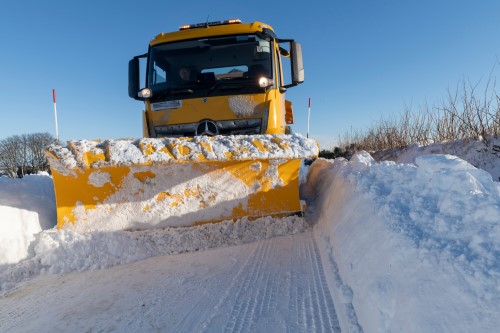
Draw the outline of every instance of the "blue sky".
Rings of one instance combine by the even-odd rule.
[[[312,97],[310,134],[327,149],[348,131],[367,128],[382,117],[390,117],[398,113],[407,105],[437,104],[464,79],[473,83],[486,82],[491,72],[495,78],[500,70],[500,18],[500,0],[471,1],[455,0],[392,1],[358,0],[263,2],[223,1],[104,1],[88,0],[84,2],[46,0],[42,1],[29,0],[3,3],[0,13],[0,139],[11,135],[39,132],[55,133],[51,90],[56,87],[58,96],[59,135],[62,140],[77,139],[109,139],[142,136],[141,113],[143,104],[127,97],[127,71],[129,58],[147,51],[148,42],[159,32],[176,30],[183,24],[240,17],[244,22],[260,21],[270,24],[281,38],[293,38],[302,43],[305,65],[305,83],[288,91],[287,98],[293,102],[295,113],[294,131],[305,134],[307,127],[307,98]]]

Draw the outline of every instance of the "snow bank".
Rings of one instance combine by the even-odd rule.
[[[500,304],[500,184],[493,182],[489,174],[456,157],[448,155],[419,156],[415,158],[415,165],[399,165],[392,162],[376,163],[366,152],[354,156],[349,162],[340,158],[331,163],[321,159],[313,163],[305,192],[314,203],[312,219],[317,222],[315,234],[324,244],[325,267],[329,267],[331,285],[336,292],[334,298],[337,309],[344,309],[346,316],[339,315],[342,327],[354,332],[361,327],[364,332],[435,332],[439,331],[470,332],[495,331],[500,324],[498,313]]]
[[[457,156],[474,166],[490,173],[494,181],[500,181],[500,138],[491,137],[481,141],[467,140],[460,140],[433,144],[426,146],[413,145],[401,150],[397,149],[393,150],[378,152],[374,154],[374,158],[379,161],[382,160],[391,160],[400,163],[415,163],[416,156],[435,154],[447,154]]]
[[[55,201],[52,182],[52,178],[46,173],[44,174],[27,176],[21,179],[12,179],[4,177],[0,177],[0,270],[3,265],[15,263],[27,257],[29,244],[34,240],[34,235],[45,229],[52,228],[56,222]]]

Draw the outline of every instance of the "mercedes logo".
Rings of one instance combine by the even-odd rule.
[[[218,128],[215,122],[209,120],[205,120],[201,122],[200,122],[196,128],[195,136],[203,135],[212,136],[218,135]]]

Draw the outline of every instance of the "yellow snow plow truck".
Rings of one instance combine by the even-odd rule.
[[[145,103],[145,109],[142,114],[144,138],[120,140],[89,140],[69,141],[67,146],[52,145],[47,150],[55,187],[58,222],[58,228],[68,228],[79,231],[106,230],[129,230],[173,226],[189,226],[194,224],[246,217],[292,214],[301,211],[299,195],[299,170],[303,159],[317,157],[318,143],[301,135],[291,134],[289,125],[294,122],[291,103],[285,99],[285,90],[305,81],[300,43],[288,39],[279,39],[269,25],[259,22],[244,24],[239,19],[182,26],[179,31],[159,34],[150,42],[148,53],[133,58],[129,63],[129,96]],[[145,82],[141,89],[140,69],[146,69]]]

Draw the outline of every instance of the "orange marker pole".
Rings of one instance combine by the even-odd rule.
[[[56,133],[56,144],[59,144],[58,124],[57,114],[56,101],[56,90],[54,89],[52,89],[53,98],[54,110],[55,123]]]

